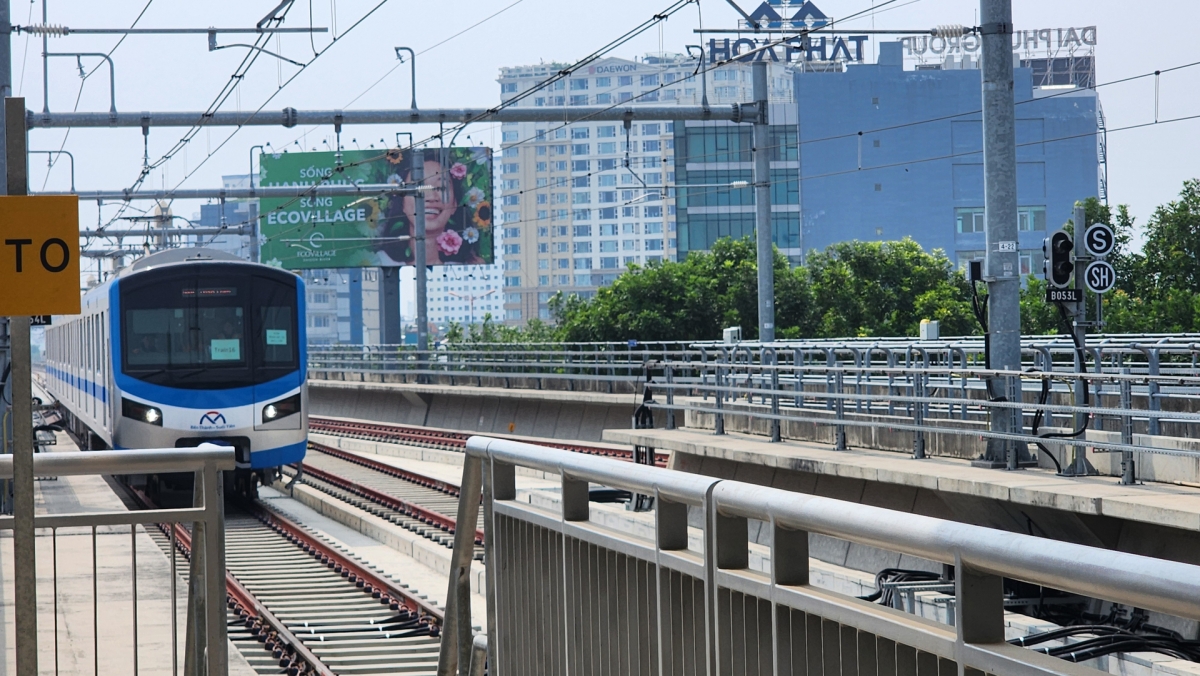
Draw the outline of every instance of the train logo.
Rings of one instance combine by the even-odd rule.
[[[224,415],[218,411],[209,411],[201,416],[198,425],[192,426],[192,429],[203,429],[207,430],[218,429],[227,429],[235,426],[228,424]]]

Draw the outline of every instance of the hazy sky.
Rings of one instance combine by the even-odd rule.
[[[282,36],[277,48],[294,61],[308,61],[337,35],[344,36],[284,90],[276,91],[299,68],[263,55],[222,109],[255,109],[274,94],[266,109],[408,108],[410,97],[409,65],[397,66],[394,46],[417,49],[417,98],[421,108],[487,106],[498,102],[498,68],[547,61],[569,62],[586,55],[670,5],[670,0],[608,0],[587,3],[540,0],[386,0],[365,23],[349,29],[380,0],[295,0],[285,26],[315,25],[336,28],[337,34]],[[1013,0],[1017,29],[1097,25],[1097,75],[1099,84],[1200,61],[1194,27],[1200,24],[1200,1],[1194,0],[1053,0]],[[209,52],[205,35],[187,36],[131,36],[115,51],[117,110],[202,110],[210,104],[247,52],[240,48]],[[1128,203],[1141,224],[1159,204],[1175,198],[1184,179],[1200,176],[1199,119],[1109,133],[1109,202]],[[197,166],[233,132],[226,127],[201,131],[186,149],[148,179],[146,186],[174,187],[191,171],[184,187],[219,187],[221,175],[247,172],[251,145],[269,143],[280,150],[298,141],[307,148],[326,149],[322,141],[334,142],[331,128],[251,127],[238,132],[198,170]],[[134,182],[142,165],[143,146],[141,130],[71,130],[64,146],[76,156],[76,185],[81,190],[126,188]],[[248,27],[278,4],[277,0],[152,1],[138,27]],[[975,24],[978,3],[965,0],[898,0],[853,26],[921,30],[940,24]],[[74,59],[55,58],[50,69],[50,111],[83,111],[109,110],[107,68],[91,76],[82,87]],[[145,0],[50,0],[49,23],[78,27],[128,27],[146,4]],[[1100,88],[1100,97],[1111,130],[1155,120],[1155,77]],[[694,4],[612,53],[627,58],[653,51],[683,51],[683,45],[697,42],[698,11]],[[1159,120],[1200,114],[1200,66],[1161,75],[1157,103]],[[21,35],[13,38],[14,90],[35,112],[43,107],[41,40]],[[114,36],[71,36],[50,40],[50,51],[109,52],[119,39]],[[67,165],[56,166],[48,178],[44,155],[31,161],[31,190],[69,188]],[[345,146],[392,143],[399,128],[348,127],[342,132]],[[734,27],[737,16],[724,0],[700,0],[705,27]],[[884,0],[821,0],[818,7],[836,19],[884,4]],[[151,162],[177,142],[184,129],[154,128],[148,141]],[[12,0],[13,24],[40,23],[41,1]],[[30,138],[31,149],[58,149],[64,142],[63,130],[34,130]],[[499,145],[499,128],[480,124],[468,130],[475,142]],[[96,225],[97,209],[81,204],[82,225]],[[189,217],[200,208],[195,204],[176,204],[176,213]],[[251,41],[252,36],[221,35],[220,44]],[[451,36],[503,9],[502,13],[457,37]],[[437,130],[427,126],[413,131],[421,138]],[[751,11],[757,2],[742,0],[742,6]],[[105,221],[116,207],[104,208]]]

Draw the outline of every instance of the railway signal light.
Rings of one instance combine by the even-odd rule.
[[[1065,231],[1059,230],[1043,240],[1044,266],[1044,272],[1047,283],[1053,287],[1062,288],[1066,287],[1070,284],[1074,268],[1072,260],[1073,242],[1072,237]]]

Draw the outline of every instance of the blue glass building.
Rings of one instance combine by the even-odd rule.
[[[790,256],[849,240],[895,240],[909,235],[927,250],[942,249],[957,265],[984,255],[981,71],[969,60],[905,69],[900,42],[882,43],[877,63],[822,70],[800,69],[794,75],[795,113],[782,120],[772,111],[772,125],[795,123],[794,135],[777,126],[771,136],[781,141],[799,138],[798,146],[773,153],[772,173],[776,244]],[[1042,238],[1070,218],[1075,201],[1103,194],[1102,116],[1091,70],[1082,72],[1073,84],[1058,76],[1054,59],[1021,62],[1015,73],[1019,230],[1022,273],[1040,274]],[[752,159],[741,148],[750,131],[732,124],[692,123],[676,127],[678,184],[714,183],[749,178]],[[709,247],[715,236],[753,234],[753,191],[725,190],[726,198],[710,191],[703,200],[686,195],[703,189],[679,188],[679,256]],[[709,205],[713,199],[723,199],[732,206]],[[724,137],[697,142],[704,134]]]

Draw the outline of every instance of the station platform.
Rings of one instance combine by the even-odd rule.
[[[37,534],[37,572],[39,672],[61,675],[173,674],[170,559],[140,525],[132,533],[129,526],[97,528],[94,539],[91,528],[38,529]],[[97,476],[38,478],[35,485],[35,506],[37,514],[58,514],[126,511],[126,507],[104,478]],[[13,577],[13,532],[0,530],[0,675],[15,673],[15,619]],[[179,570],[174,613],[179,636],[176,651],[180,674],[183,669],[187,598],[186,570]],[[229,673],[233,676],[248,676],[256,673],[231,643]],[[80,452],[66,433],[56,433],[55,445],[46,447],[45,452],[67,453]],[[136,626],[134,611],[134,551],[136,555]]]
[[[1191,563],[1200,563],[1200,486],[1154,483],[1123,486],[1111,476],[1063,477],[1048,469],[1030,468],[1012,472],[974,467],[966,460],[941,456],[918,460],[897,452],[855,449],[836,451],[827,445],[789,440],[773,444],[763,437],[732,433],[719,436],[703,429],[660,430],[606,429],[604,441],[648,446],[671,454],[670,468],[973,524]]]

